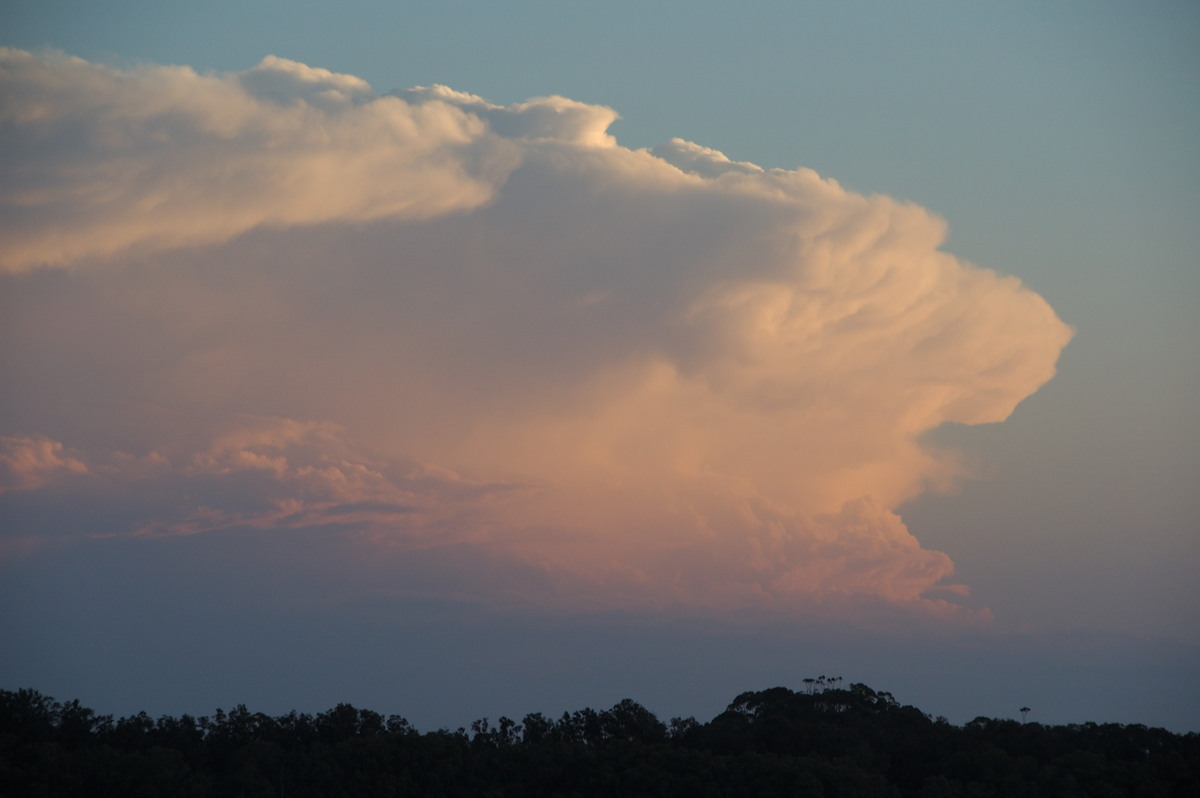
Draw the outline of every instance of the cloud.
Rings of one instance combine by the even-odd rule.
[[[763,172],[762,168],[752,163],[732,161],[721,152],[679,138],[675,138],[667,143],[652,149],[655,156],[676,166],[681,170],[712,178],[727,173],[755,174]]]
[[[893,510],[906,500],[965,476],[954,455],[925,445],[922,435],[944,423],[997,423],[1049,379],[1071,333],[1043,299],[1018,282],[943,253],[945,222],[918,206],[852,192],[810,170],[763,169],[678,138],[652,151],[623,148],[606,131],[616,112],[553,96],[504,107],[440,86],[378,96],[359,79],[271,57],[245,74],[203,77],[183,67],[124,70],[9,51],[5,56],[5,170],[20,176],[2,195],[23,220],[4,226],[6,361],[13,378],[0,431],[63,442],[88,469],[92,502],[136,495],[160,499],[111,505],[105,534],[174,534],[233,530],[323,530],[402,563],[437,562],[444,589],[479,600],[562,606],[753,607],[792,612],[873,602],[951,613],[953,563],[946,554],[924,549]]]
[[[68,454],[61,443],[40,436],[28,437],[0,436],[0,493],[12,490],[33,490],[51,482],[62,475],[87,473],[87,467],[78,459]]]
[[[456,91],[446,86],[435,85],[392,92],[392,96],[398,97],[415,104],[446,103],[475,115],[487,122],[490,128],[502,137],[566,143],[596,147],[613,147],[617,141],[606,131],[619,116],[610,108],[582,103],[560,96],[541,97],[508,106],[495,105],[478,96]]]
[[[186,67],[147,66],[125,72],[63,56],[44,58],[5,48],[0,51],[0,115],[4,139],[0,267],[16,271],[88,257],[109,256],[133,247],[149,250],[222,241],[260,225],[288,225],[404,216],[426,218],[487,203],[507,167],[504,147],[474,148],[485,131],[479,120],[443,102],[413,106],[393,97],[376,97],[362,80],[270,56],[249,72],[227,76],[202,75]]]
[[[118,452],[88,461],[61,458],[62,444],[47,440],[14,443],[12,461],[34,461],[38,479],[20,485],[30,494],[4,504],[6,544],[27,544],[48,538],[157,538],[234,531],[240,534],[316,532],[339,539],[352,560],[388,558],[411,585],[414,569],[457,596],[496,605],[506,599],[524,607],[540,598],[550,605],[600,608],[660,606],[746,607],[795,611],[797,597],[820,604],[832,595],[946,609],[944,602],[922,602],[922,594],[954,570],[947,555],[922,550],[897,516],[867,499],[848,503],[838,513],[812,516],[770,504],[748,487],[713,478],[687,486],[645,485],[613,491],[612,486],[475,482],[445,468],[372,455],[347,443],[344,430],[332,425],[262,417],[247,420],[189,457],[175,462],[156,452],[137,457]],[[621,505],[606,507],[617,496]]]

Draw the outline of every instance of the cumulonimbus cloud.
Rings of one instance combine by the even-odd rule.
[[[260,225],[285,225],[401,216],[427,218],[484,204],[508,167],[503,146],[473,147],[486,132],[481,120],[446,103],[408,104],[396,98],[376,96],[362,80],[270,56],[244,74],[217,76],[199,74],[187,67],[146,66],[125,72],[62,56],[44,58],[6,48],[0,51],[0,119],[5,143],[0,232],[0,266],[12,270],[67,263],[85,256],[109,255],[131,248],[157,249],[224,240]]]
[[[359,79],[271,57],[246,73],[214,76],[172,66],[119,70],[68,58],[7,51],[3,56],[4,224],[0,236],[12,386],[0,430],[40,451],[11,495],[50,495],[52,478],[74,468],[72,484],[140,485],[191,500],[128,506],[128,532],[164,534],[222,529],[327,528],[381,551],[470,550],[495,566],[480,599],[639,605],[810,607],[846,596],[935,609],[954,569],[948,555],[923,549],[893,510],[908,498],[964,476],[954,456],[922,444],[922,435],[944,423],[997,423],[1049,379],[1071,333],[1042,298],[1011,279],[941,252],[946,225],[920,206],[853,193],[809,170],[764,169],[678,138],[651,151],[623,148],[607,133],[614,111],[553,96],[504,107],[442,86],[378,95]],[[514,562],[547,576],[540,584],[498,576]]]

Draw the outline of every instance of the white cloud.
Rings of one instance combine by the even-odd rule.
[[[856,597],[945,612],[935,595],[953,574],[948,556],[923,549],[893,512],[905,499],[963,476],[954,456],[921,444],[923,434],[945,422],[996,423],[1049,378],[1070,332],[1044,301],[1019,283],[941,252],[946,223],[920,207],[849,191],[809,170],[765,170],[679,139],[652,151],[622,148],[606,132],[615,112],[552,96],[505,107],[439,86],[378,98],[360,80],[273,58],[238,76],[201,76],[183,68],[151,67],[125,72],[65,59],[7,53],[5,130],[28,169],[6,154],[6,168],[22,177],[2,197],[25,218],[4,227],[12,347],[13,395],[0,430],[33,431],[85,450],[155,453],[164,465],[152,476],[165,495],[193,497],[166,514],[157,503],[128,528],[199,532],[219,528],[350,527],[375,546],[471,551],[496,565],[490,589],[514,600],[565,603],[809,608]],[[548,575],[540,587],[501,575],[507,562]],[[112,256],[114,269],[79,268],[100,255]],[[106,472],[113,486],[149,478]],[[76,267],[66,272],[33,268],[50,262]],[[49,410],[36,398],[69,397]],[[398,463],[420,463],[420,480]]]
[[[512,164],[504,146],[480,146],[486,127],[477,119],[441,102],[412,107],[396,97],[375,97],[361,80],[270,57],[248,72],[225,76],[201,75],[186,67],[148,66],[124,72],[66,57],[43,58],[8,49],[0,51],[0,92],[4,138],[0,195],[0,268],[16,271],[85,258],[110,256],[131,248],[150,250],[223,241],[260,225],[287,225],[394,217],[428,218],[486,203]]]
[[[678,138],[674,138],[665,144],[655,147],[652,151],[655,156],[676,166],[683,171],[711,178],[727,173],[755,174],[763,172],[761,167],[748,162],[733,162],[721,152]]]
[[[619,116],[610,108],[583,103],[559,96],[541,97],[508,106],[497,106],[480,97],[439,85],[397,91],[392,94],[415,104],[444,103],[460,108],[484,119],[495,132],[503,137],[560,142],[597,147],[614,147],[617,141],[606,131]]]
[[[255,67],[236,76],[242,86],[256,98],[274,101],[282,105],[308,104],[333,113],[344,110],[346,106],[355,103],[368,103],[377,97],[367,82],[355,76],[334,73],[326,69],[310,67],[304,64],[275,56],[267,56]]]

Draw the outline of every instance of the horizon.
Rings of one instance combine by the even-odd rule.
[[[347,707],[375,714],[384,719],[398,718],[406,728],[421,734],[430,733],[461,732],[488,724],[513,721],[517,735],[521,734],[521,724],[531,716],[554,720],[590,710],[603,711],[614,709],[631,702],[644,709],[661,722],[693,721],[703,724],[710,723],[734,709],[742,698],[749,695],[785,692],[791,696],[814,698],[828,694],[863,695],[877,696],[888,701],[898,708],[919,710],[926,719],[938,723],[946,723],[957,728],[964,728],[978,721],[1009,721],[1052,728],[1093,725],[1110,725],[1103,721],[1063,724],[1047,724],[1028,717],[1035,710],[1031,707],[1021,707],[1016,711],[1020,718],[978,715],[967,721],[957,723],[896,698],[891,692],[859,682],[841,683],[847,681],[842,677],[819,676],[802,678],[798,688],[782,685],[744,690],[731,698],[724,708],[710,718],[690,716],[661,717],[629,695],[614,703],[612,707],[578,707],[557,712],[530,711],[511,717],[503,715],[497,717],[479,716],[462,724],[423,728],[402,714],[379,712],[370,707],[341,702],[318,711],[303,711],[294,709],[277,713],[265,713],[243,703],[217,707],[205,714],[183,713],[176,715],[166,713],[156,716],[143,710],[125,715],[99,712],[93,715],[96,723],[107,721],[118,722],[145,715],[154,720],[191,718],[197,721],[208,720],[242,710],[278,719],[294,715],[312,718]],[[53,705],[65,706],[77,704],[84,709],[94,711],[85,701],[45,695],[29,687],[8,691],[14,695],[30,693]],[[1164,730],[1185,737],[1196,732]],[[1122,724],[1122,726],[1147,726],[1139,723]]]

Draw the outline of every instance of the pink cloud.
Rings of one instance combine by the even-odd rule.
[[[62,443],[40,436],[24,437],[0,436],[0,492],[34,490],[67,475],[88,473],[87,466],[80,460],[68,453]]]
[[[582,606],[754,607],[787,613],[873,602],[953,615],[951,557],[923,548],[894,512],[905,500],[966,476],[956,457],[922,442],[941,423],[997,423],[1050,378],[1071,332],[1042,298],[1012,279],[942,252],[946,222],[922,208],[886,197],[858,195],[808,169],[768,170],[679,139],[652,151],[623,148],[606,131],[616,112],[552,96],[504,107],[441,86],[380,97],[359,79],[275,58],[239,75],[207,76],[174,66],[122,70],[7,51],[8,120],[17,147],[3,157],[22,178],[0,192],[0,203],[17,213],[4,229],[6,302],[15,328],[10,429],[55,429],[54,438],[95,453],[98,463],[50,448],[21,473],[71,457],[94,478],[94,495],[127,497],[104,534],[191,534],[224,530],[330,530],[374,551],[466,553],[496,570],[472,595],[479,600]],[[42,407],[44,396],[68,397],[57,410]],[[531,569],[546,579],[505,578]]]

